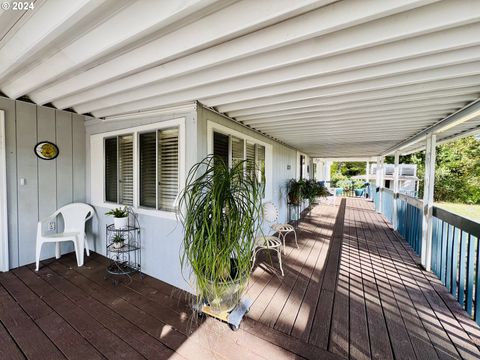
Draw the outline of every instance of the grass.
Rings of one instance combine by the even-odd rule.
[[[480,205],[474,205],[454,203],[436,203],[435,205],[446,210],[456,214],[480,223]]]

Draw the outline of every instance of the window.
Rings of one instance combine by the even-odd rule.
[[[105,138],[104,143],[104,181],[105,187],[104,200],[122,205],[139,206],[145,208],[168,211],[173,211],[175,207],[175,202],[179,189],[179,128],[171,128]],[[134,182],[134,168],[138,171],[136,175],[138,182]],[[134,159],[134,142],[138,153]]]
[[[105,201],[126,205],[133,205],[133,135],[129,134],[105,139]]]
[[[304,155],[300,155],[300,180],[304,179],[305,175],[304,172],[305,161],[305,157]]]
[[[266,185],[265,166],[265,146],[248,141],[245,140],[238,137],[226,135],[218,132],[213,132],[213,149],[214,155],[218,156],[224,160],[226,164],[230,164],[229,159],[231,159],[231,164],[234,165],[242,161],[247,160],[245,170],[248,173],[252,175],[256,174],[258,179],[262,184]]]
[[[219,157],[223,160],[225,164],[229,165],[229,137],[226,135],[216,132],[214,134],[214,155],[218,156]]]

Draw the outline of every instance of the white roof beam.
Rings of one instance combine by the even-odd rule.
[[[53,86],[52,89],[60,94],[70,94],[109,80],[118,78],[186,55],[262,28],[320,6],[333,0],[300,0],[296,1],[282,0],[260,2],[253,0],[245,0],[233,4],[143,45],[89,69]],[[33,77],[33,74],[16,79],[5,88],[6,93],[12,96],[32,92],[48,82],[57,80],[57,76],[39,76],[42,74],[35,73],[38,78]],[[153,15],[157,15],[163,11],[150,11]],[[163,0],[157,4],[163,6]],[[142,17],[138,17],[138,21],[143,21]],[[178,0],[172,3],[178,5]],[[147,5],[151,3],[143,1]],[[65,68],[64,72],[69,69]]]
[[[1,86],[7,95],[14,95],[9,92],[5,81],[7,76],[15,70],[20,68],[27,59],[31,58],[34,53],[49,45],[53,40],[64,35],[68,30],[92,15],[97,11],[106,3],[110,6],[110,12],[115,10],[113,1],[105,0],[84,0],[74,1],[52,0],[43,3],[32,15],[24,25],[15,32],[0,50],[0,82],[5,83]],[[117,2],[117,5],[121,5],[126,2]]]
[[[389,62],[385,64],[368,66],[354,70],[342,72],[335,59],[328,59],[330,66],[324,67],[325,60],[322,59],[269,71],[208,84],[206,80],[198,82],[197,87],[190,90],[204,96],[214,96],[232,92],[258,88],[275,84],[301,81],[302,79],[319,78],[321,75],[326,87],[330,84],[353,82],[366,79],[393,75],[397,73],[405,73],[456,64],[480,60],[480,47],[471,47],[463,49],[399,61]],[[77,111],[81,113],[92,112],[103,108],[112,107],[123,103],[166,94],[171,92],[190,91],[184,88],[184,83],[191,80],[183,78],[184,79],[174,79],[170,81],[151,85],[104,98],[76,106]],[[208,78],[215,80],[215,75],[211,74]],[[370,58],[376,52],[372,50],[369,54]],[[480,34],[480,23],[476,30]],[[355,58],[355,54],[351,54],[350,58]],[[196,76],[192,73],[191,77]]]
[[[428,117],[431,123],[435,122],[436,116],[441,116],[456,110],[453,108],[447,107],[449,108],[440,109],[436,111],[432,110],[420,111],[408,111],[384,114],[370,115],[359,115],[332,117],[315,117],[298,120],[287,121],[273,125],[260,125],[252,124],[251,127],[267,132],[287,129],[285,130],[296,129],[301,130],[305,129],[316,130],[327,123],[336,124],[341,127],[348,127],[353,125],[359,121],[363,121],[367,122],[376,120],[392,122],[402,120],[402,124],[406,125],[407,123],[412,121],[415,122],[419,116]]]
[[[379,105],[396,104],[425,100],[438,99],[455,96],[463,96],[467,98],[480,95],[480,85],[462,88],[420,92],[414,92],[408,95],[385,97],[367,99],[359,101],[350,101],[348,99],[326,102],[325,99],[310,99],[288,103],[284,103],[273,106],[260,107],[229,112],[228,115],[233,118],[242,121],[259,118],[265,118],[284,115],[302,113],[327,109],[330,107],[337,109],[349,109],[365,107],[375,107]]]
[[[122,96],[132,95],[132,100],[141,98],[143,94],[159,95],[169,91],[164,84],[170,84],[172,92],[190,88],[214,82],[252,74],[319,59],[312,64],[317,74],[324,74],[379,64],[419,56],[423,54],[431,54],[473,45],[480,43],[476,35],[480,30],[480,24],[447,30],[412,38],[408,42],[400,41],[371,48],[372,44],[378,44],[378,37],[366,36],[362,39],[361,45],[368,48],[352,52],[347,51],[346,43],[351,41],[350,29],[345,30],[314,39],[273,50],[192,73],[182,77],[177,77],[168,82],[159,82],[165,79],[165,68],[185,59],[179,59],[164,65],[105,84],[86,91],[59,99],[55,103],[60,109],[94,101],[92,110],[99,107],[97,99],[112,95],[119,94],[118,98],[114,97],[107,99],[104,107],[113,105],[122,101]],[[51,97],[43,98],[34,93],[31,96],[41,102],[55,100]],[[190,64],[197,64],[196,58],[201,53],[196,53],[186,57],[191,59]],[[376,24],[368,23],[358,29],[364,32]],[[415,35],[417,28],[408,26],[409,30]],[[433,23],[432,27],[437,28],[439,24]],[[414,21],[409,16],[406,21]],[[352,49],[360,46],[353,44]],[[209,52],[215,48],[204,50]],[[403,13],[395,16],[400,18]],[[376,56],[371,56],[373,50]],[[230,42],[240,41],[236,39]],[[369,39],[371,44],[366,43]],[[337,53],[341,54],[331,57]],[[221,47],[226,44],[216,46]]]
[[[413,144],[424,139],[427,134],[436,134],[455,127],[473,119],[480,118],[480,99],[471,103],[459,110],[454,113],[447,116],[434,124],[430,127],[421,131],[413,136],[390,148],[386,150],[383,154],[388,154],[403,147],[408,147],[408,144]]]
[[[251,109],[259,107],[267,106],[278,109],[289,108],[292,104],[299,105],[315,103],[328,105],[341,104],[358,101],[362,101],[376,99],[388,99],[393,97],[414,94],[423,94],[432,91],[443,90],[462,89],[466,87],[478,87],[480,82],[480,75],[475,76],[468,76],[453,78],[426,81],[416,84],[400,85],[388,88],[383,88],[378,90],[372,89],[368,90],[362,89],[355,91],[349,91],[348,93],[332,94],[328,91],[322,88],[317,88],[297,91],[292,93],[286,93],[275,96],[228,103],[216,107],[218,111],[225,113],[236,110],[244,109]]]
[[[417,109],[436,107],[454,103],[466,103],[474,100],[478,97],[476,93],[470,96],[462,95],[456,96],[432,98],[427,100],[417,100],[383,105],[359,104],[355,107],[331,106],[333,107],[318,107],[310,111],[303,111],[297,112],[293,111],[285,114],[266,114],[265,116],[237,117],[236,120],[248,125],[252,123],[274,123],[281,120],[298,119],[325,114],[329,114],[333,111],[336,115],[351,114],[358,114],[367,113],[371,114],[379,112],[386,112],[404,109],[409,109],[413,108]]]
[[[28,71],[11,79],[2,87],[3,91],[11,97],[17,97],[27,93],[58,78],[63,75],[97,59],[128,44],[157,31],[179,20],[212,4],[216,0],[185,0],[180,3],[175,0],[166,0],[160,2],[138,1],[133,2],[127,7],[115,13],[115,8],[110,7],[110,11],[114,13],[110,18],[94,27],[94,28],[65,47],[45,61],[32,68]],[[57,0],[52,3],[58,2],[64,4],[74,4],[79,3]],[[75,21],[82,18],[82,13],[75,13]],[[54,18],[51,11],[45,15],[50,19]],[[91,0],[92,3],[101,4],[103,0],[99,1]],[[113,1],[113,6],[123,3],[119,1]],[[52,21],[43,19],[42,24]]]
[[[286,127],[299,128],[317,125],[321,121],[335,122],[338,120],[349,120],[353,123],[356,121],[380,118],[386,121],[393,117],[405,116],[404,122],[405,124],[409,121],[409,117],[420,115],[427,115],[432,116],[436,115],[441,116],[460,108],[461,108],[464,103],[463,102],[458,104],[448,104],[443,106],[437,107],[422,108],[416,109],[402,109],[394,111],[384,111],[368,113],[369,112],[357,113],[348,113],[336,115],[322,114],[300,118],[281,119],[277,122],[267,122],[249,123],[248,126],[267,131],[281,129]],[[431,118],[433,122],[436,119]]]
[[[470,63],[439,68],[428,70],[411,72],[399,75],[376,78],[362,81],[351,82],[346,73],[342,73],[344,83],[338,83],[338,79],[331,79],[330,83],[324,77],[294,81],[266,87],[239,91],[219,96],[212,100],[205,99],[209,97],[204,88],[190,90],[178,93],[172,93],[161,96],[157,96],[92,112],[95,116],[101,117],[158,107],[174,103],[179,103],[198,99],[203,103],[214,106],[218,103],[224,103],[229,101],[238,101],[271,96],[314,88],[323,88],[324,94],[334,95],[347,94],[353,92],[383,89],[441,79],[449,79],[457,77],[476,75],[480,74],[480,62]],[[212,92],[218,93],[219,89],[226,89],[219,83],[218,86],[211,89]]]
[[[200,100],[204,99],[204,103],[215,106],[221,104],[264,97],[273,96],[309,89],[314,89],[323,88],[329,92],[331,96],[340,94],[342,89],[352,88],[353,91],[357,90],[369,91],[368,83],[377,84],[378,88],[389,88],[391,83],[398,79],[396,86],[406,85],[429,81],[474,75],[480,74],[480,62],[477,61],[468,63],[435,68],[426,67],[426,70],[416,71],[411,68],[402,72],[395,72],[390,77],[384,68],[381,72],[374,69],[376,68],[359,70],[356,74],[355,71],[342,73],[337,75],[331,75],[294,81],[267,86],[260,88],[241,90],[226,94],[214,97],[210,97],[206,94]],[[356,76],[356,81],[352,80]],[[348,93],[348,91],[343,91],[343,93]]]

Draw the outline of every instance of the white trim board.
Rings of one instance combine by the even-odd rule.
[[[0,271],[9,271],[9,259],[8,236],[8,224],[7,201],[7,193],[6,170],[6,145],[5,122],[5,112],[0,109]]]

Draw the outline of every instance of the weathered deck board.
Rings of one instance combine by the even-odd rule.
[[[260,257],[246,292],[254,302],[251,310],[238,332],[233,332],[225,325],[209,318],[204,321],[192,322],[188,296],[183,292],[148,276],[116,287],[103,278],[107,260],[96,253],[86,259],[86,266],[78,268],[72,253],[57,260],[44,261],[41,270],[36,274],[30,265],[0,275],[0,359],[44,359],[116,358],[179,359],[342,359],[479,359],[480,328],[468,317],[434,275],[418,268],[419,259],[412,250],[373,208],[371,203],[363,199],[344,199],[339,206],[318,205],[298,224],[299,248],[294,247],[293,239],[287,240],[286,254],[282,256],[286,276],[280,277],[275,253],[270,264],[268,256]]]

